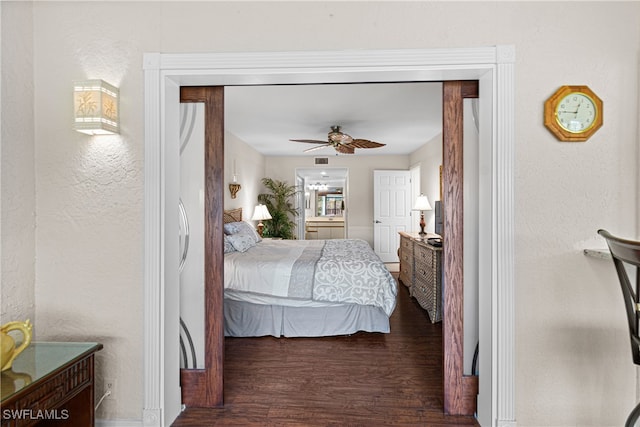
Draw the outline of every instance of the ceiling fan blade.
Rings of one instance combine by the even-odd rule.
[[[348,145],[339,144],[335,146],[335,150],[340,153],[345,154],[354,154],[355,150],[353,146]]]
[[[290,139],[290,141],[295,142],[310,143],[323,144],[327,144],[327,141],[318,140],[306,139]]]
[[[303,152],[309,152],[324,148],[330,146],[330,144],[328,143],[324,143],[324,145],[321,145],[304,150]]]
[[[364,139],[353,139],[353,141],[349,144],[348,145],[355,148],[376,148],[381,147],[387,145],[385,144],[376,142]]]

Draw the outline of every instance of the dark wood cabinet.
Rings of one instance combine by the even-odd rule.
[[[2,409],[1,413],[2,427],[43,426],[60,426],[85,427],[93,426],[95,421],[94,406],[94,353],[102,349],[102,345],[97,343],[34,342],[28,347],[14,360],[12,368],[2,372]]]

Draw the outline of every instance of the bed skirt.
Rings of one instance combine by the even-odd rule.
[[[353,334],[359,331],[389,333],[389,318],[381,308],[351,304],[323,307],[294,307],[274,305],[262,305],[224,299],[224,336],[245,337],[274,336],[279,337],[312,337],[346,335]]]

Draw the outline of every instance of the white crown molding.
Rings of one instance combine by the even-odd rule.
[[[165,304],[178,304],[168,300],[164,285],[167,265],[174,262],[165,259],[165,254],[173,254],[172,241],[175,229],[165,218],[173,214],[177,206],[167,206],[166,200],[177,199],[172,186],[165,183],[167,175],[175,173],[177,160],[165,154],[176,152],[168,145],[176,143],[172,138],[165,138],[166,128],[174,118],[164,91],[168,85],[200,84],[215,85],[239,84],[313,83],[375,81],[415,81],[477,79],[481,81],[481,98],[489,99],[489,112],[481,113],[481,126],[486,129],[481,137],[491,148],[487,163],[491,169],[490,179],[484,181],[486,194],[490,195],[490,218],[480,219],[488,226],[487,239],[481,239],[481,252],[486,249],[491,270],[487,280],[481,279],[481,288],[489,295],[487,301],[491,307],[486,319],[481,312],[480,326],[485,325],[486,344],[482,345],[483,357],[489,359],[480,374],[479,419],[486,420],[483,425],[502,426],[515,426],[514,283],[514,101],[514,79],[515,49],[511,46],[479,48],[297,52],[262,52],[195,54],[145,54],[143,61],[145,76],[145,232],[144,395],[143,422],[145,426],[163,426],[171,423],[176,414],[167,414],[169,408],[179,407],[179,389],[165,383],[165,372],[178,372],[178,367],[171,366],[171,352],[177,352],[178,337],[172,337],[172,325],[165,325]]]
[[[170,74],[184,70],[192,71],[217,72],[221,70],[256,69],[256,64],[261,69],[320,69],[366,67],[370,68],[393,67],[438,66],[492,64],[497,63],[496,53],[513,51],[513,47],[506,47],[499,51],[494,47],[477,48],[385,50],[306,51],[292,52],[236,52],[209,54],[196,53],[188,54],[161,54],[159,62],[156,66]]]

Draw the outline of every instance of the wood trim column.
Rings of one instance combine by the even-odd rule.
[[[223,405],[223,360],[224,356],[223,303],[223,218],[224,195],[223,188],[224,148],[224,86],[215,87],[180,87],[180,102],[201,102],[205,104],[205,205],[204,209],[205,225],[205,293],[204,299],[205,309],[205,369],[181,369],[182,404],[193,407],[219,407]]]
[[[444,299],[443,333],[444,357],[444,410],[446,414],[457,415],[473,415],[476,411],[476,398],[478,391],[478,377],[463,375],[464,312],[463,239],[464,224],[463,199],[463,98],[478,98],[478,81],[445,81],[443,85],[443,172],[444,253],[443,265],[444,271],[444,283],[443,287]]]

